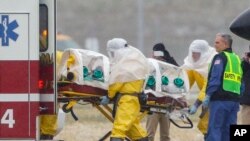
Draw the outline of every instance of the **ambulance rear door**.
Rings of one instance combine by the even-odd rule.
[[[56,103],[57,99],[56,90],[56,76],[55,72],[56,72],[55,68],[56,42],[56,0],[40,0],[40,14],[39,18],[40,24],[39,32],[40,40],[39,46],[40,56],[40,74],[39,72],[40,78],[39,82],[40,94],[40,114],[55,114],[56,112]]]
[[[39,106],[40,96],[38,87],[39,75],[39,21],[39,4],[37,0],[0,0],[0,140],[4,139],[9,140],[28,140],[36,138],[38,125],[37,122],[37,118],[39,114]]]

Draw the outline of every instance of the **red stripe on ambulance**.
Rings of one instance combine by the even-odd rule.
[[[38,85],[39,71],[39,62],[37,61],[23,61],[19,60],[21,61],[0,61],[0,93],[39,93]]]

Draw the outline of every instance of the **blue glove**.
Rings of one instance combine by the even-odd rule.
[[[202,103],[199,99],[197,99],[194,104],[193,104],[189,110],[189,114],[193,115],[194,114],[196,113],[198,108]]]
[[[189,110],[189,114],[193,115],[194,114],[197,112],[197,107],[194,103]]]
[[[202,105],[204,108],[208,108],[208,107],[210,100],[210,96],[208,95],[206,95],[205,99],[203,101]]]
[[[107,105],[110,101],[111,100],[107,97],[109,96],[103,96],[102,95],[100,104],[103,105]]]

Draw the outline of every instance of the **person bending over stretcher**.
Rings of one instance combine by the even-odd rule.
[[[140,111],[140,106],[138,96],[142,91],[143,84],[146,77],[149,72],[147,59],[139,50],[133,47],[128,45],[126,40],[119,38],[115,38],[108,41],[107,44],[107,49],[110,60],[111,66],[111,70],[109,82],[108,96],[102,97],[101,104],[108,104],[110,99],[114,99],[117,108],[115,109],[116,113],[114,119],[113,127],[111,137],[111,141],[123,141],[125,137],[129,137],[131,139],[135,141],[148,141],[147,133],[140,124],[140,117],[139,119]]]

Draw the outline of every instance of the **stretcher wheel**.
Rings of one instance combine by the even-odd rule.
[[[68,104],[64,104],[62,108],[63,112],[68,113],[72,110],[72,107],[68,108],[67,109]]]

